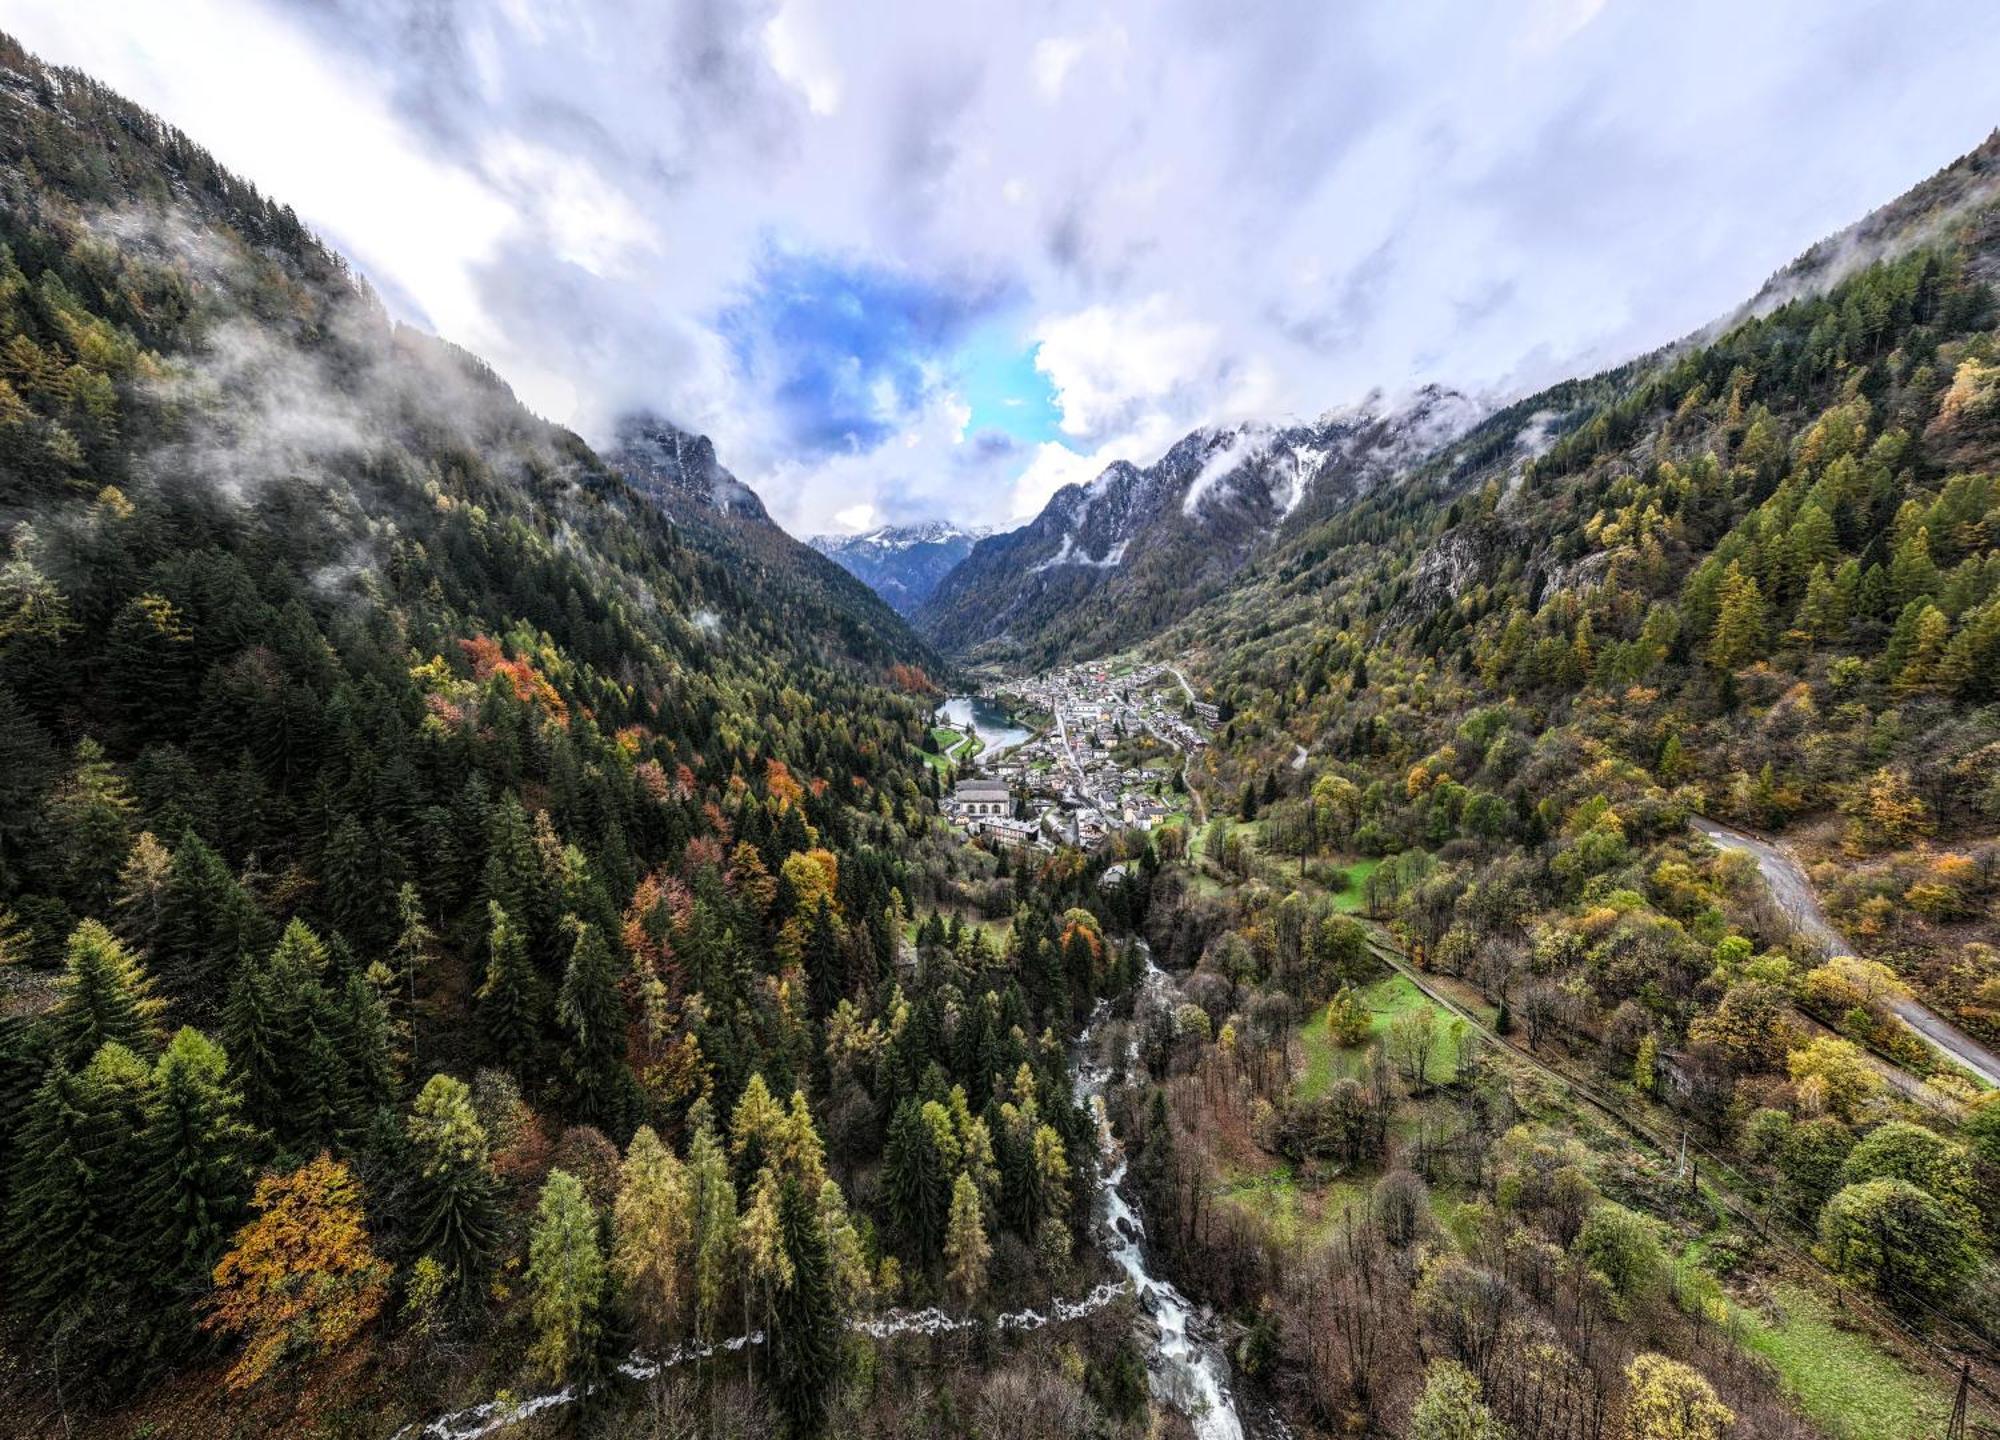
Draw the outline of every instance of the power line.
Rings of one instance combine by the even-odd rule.
[[[1593,1087],[1560,1071],[1493,1032],[1482,1020],[1455,1000],[1433,989],[1427,979],[1377,933],[1369,947],[1431,999],[1456,1015],[1494,1045],[1527,1064],[1647,1143],[1664,1158],[1672,1158],[1673,1147]],[[1958,1382],[1962,1393],[1974,1390],[2000,1410],[2000,1396],[1972,1376],[1968,1359],[1944,1347],[1857,1290],[1853,1294],[1858,1309],[1913,1343],[1922,1356]],[[1844,1305],[1848,1287],[1818,1258],[1763,1221],[1728,1189],[1716,1188],[1715,1201],[1760,1234],[1769,1237],[1812,1272],[1834,1282],[1837,1303]],[[1993,1353],[1992,1343],[1908,1292],[1892,1286],[1896,1298],[1908,1300],[1961,1333],[1972,1336],[1981,1352]],[[1698,1156],[1707,1156],[1713,1168],[1742,1187],[1746,1182],[1732,1167],[1696,1142],[1688,1142]]]

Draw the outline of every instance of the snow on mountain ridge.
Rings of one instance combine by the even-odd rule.
[[[899,611],[909,613],[927,598],[937,583],[970,551],[973,545],[991,533],[986,527],[964,526],[942,519],[906,526],[886,525],[855,535],[816,535],[807,538],[807,543],[865,582]]]

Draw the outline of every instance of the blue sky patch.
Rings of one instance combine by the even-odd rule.
[[[998,431],[1025,445],[1057,439],[1060,415],[1048,377],[1034,366],[1034,350],[1008,327],[995,323],[979,327],[959,349],[953,361],[954,387],[972,411],[969,431]]]
[[[810,456],[874,448],[903,428],[920,410],[932,385],[949,382],[957,347],[995,302],[991,292],[964,294],[897,271],[825,255],[773,249],[760,264],[753,289],[723,312],[718,323],[740,371],[768,392],[794,449]]]

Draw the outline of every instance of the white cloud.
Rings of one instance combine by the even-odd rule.
[[[890,440],[871,450],[852,450],[817,459],[780,459],[760,474],[758,487],[768,506],[797,534],[863,530],[887,523],[906,523],[945,515],[981,523],[998,517],[990,498],[1003,495],[1012,452],[987,455],[966,434],[971,412],[957,395],[942,387],[930,393],[915,413],[907,413]]]
[[[1044,100],[1052,104],[1062,99],[1074,75],[1082,68],[1090,69],[1094,83],[1103,84],[1108,71],[1111,83],[1123,82],[1122,65],[1128,47],[1128,36],[1123,26],[1103,22],[1088,32],[1049,36],[1038,41],[1033,47],[1029,67],[1036,86]]]
[[[794,528],[821,528],[864,503],[880,518],[1007,519],[1115,457],[1147,461],[1194,424],[1316,413],[1380,386],[1393,393],[1430,378],[1477,390],[1541,383],[1649,348],[1729,310],[1780,264],[1973,145],[1988,131],[2000,33],[1977,7],[1927,0],[1892,8],[1536,0],[1532,8],[1292,3],[1222,10],[1107,0],[961,8],[909,0],[465,1],[418,7],[391,0],[9,0],[4,25],[48,60],[79,66],[157,110],[348,250],[389,298],[488,359],[536,408],[601,436],[618,407],[642,402],[715,437],[724,459]],[[766,388],[743,374],[717,322],[771,245],[867,259],[932,282],[1008,293],[1060,402],[1059,441],[986,450],[939,383],[876,450],[815,465],[789,449]]]
[[[814,38],[806,34],[796,13],[788,9],[781,9],[768,22],[763,31],[763,40],[775,73],[804,96],[812,112],[821,117],[831,116],[839,110],[842,97],[841,79]]]
[[[397,286],[418,297],[433,324],[466,344],[490,341],[471,271],[490,256],[514,221],[506,200],[480,178],[435,156],[413,138],[380,88],[329,61],[292,26],[254,6],[223,0],[189,0],[167,7],[136,0],[105,0],[86,6],[31,0],[6,22],[48,58],[78,66],[150,104],[172,98],[170,117],[229,167],[256,180],[318,225],[336,231],[369,270],[392,275]],[[218,72],[224,53],[238,58]]]
[[[656,228],[629,197],[607,181],[595,164],[519,136],[501,135],[488,142],[482,153],[483,170],[522,198],[521,208],[542,217],[552,255],[601,276],[620,275],[659,256]]]
[[[1048,377],[1062,415],[1060,428],[1071,437],[1091,439],[1113,429],[1130,427],[1150,408],[1159,406],[1179,388],[1196,380],[1215,359],[1218,336],[1215,326],[1176,317],[1165,295],[1155,295],[1127,308],[1101,304],[1046,320],[1036,328],[1035,367]]]
[[[1607,0],[1539,0],[1529,8],[1530,19],[1517,42],[1519,50],[1529,53],[1551,50],[1566,42],[1597,18],[1604,8]]]
[[[1034,50],[1032,68],[1035,81],[1045,99],[1052,101],[1059,99],[1071,71],[1086,53],[1087,41],[1080,37],[1052,37],[1039,41]]]

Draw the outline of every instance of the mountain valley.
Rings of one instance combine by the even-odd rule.
[[[1604,371],[1505,396],[1421,383],[1295,422],[1208,424],[1057,491],[1029,523],[1000,533],[941,521],[794,540],[800,515],[906,514],[791,493],[787,474],[639,408],[592,441],[537,414],[487,363],[410,322],[293,211],[141,105],[0,35],[0,1373],[0,1429],[27,1437],[950,1437],[984,1440],[1926,1440],[2000,1434],[2000,312],[2000,133],[1800,258],[1717,323]],[[868,377],[873,312],[924,343],[984,317],[857,267],[830,301],[785,269],[777,330],[831,349],[787,370],[726,319],[736,364],[769,367],[789,420],[841,461],[936,368]],[[944,412],[955,436],[1001,414],[1023,455],[1056,427],[983,393]],[[1060,348],[979,374],[1078,384]],[[719,94],[748,106],[740,58],[692,45]],[[1071,83],[1060,51],[1037,51],[1042,95]],[[830,120],[850,98],[822,87],[793,105]]]
[[[991,532],[982,527],[963,528],[941,521],[917,526],[887,526],[859,535],[820,535],[806,542],[866,583],[907,619],[928,600],[937,585]]]

